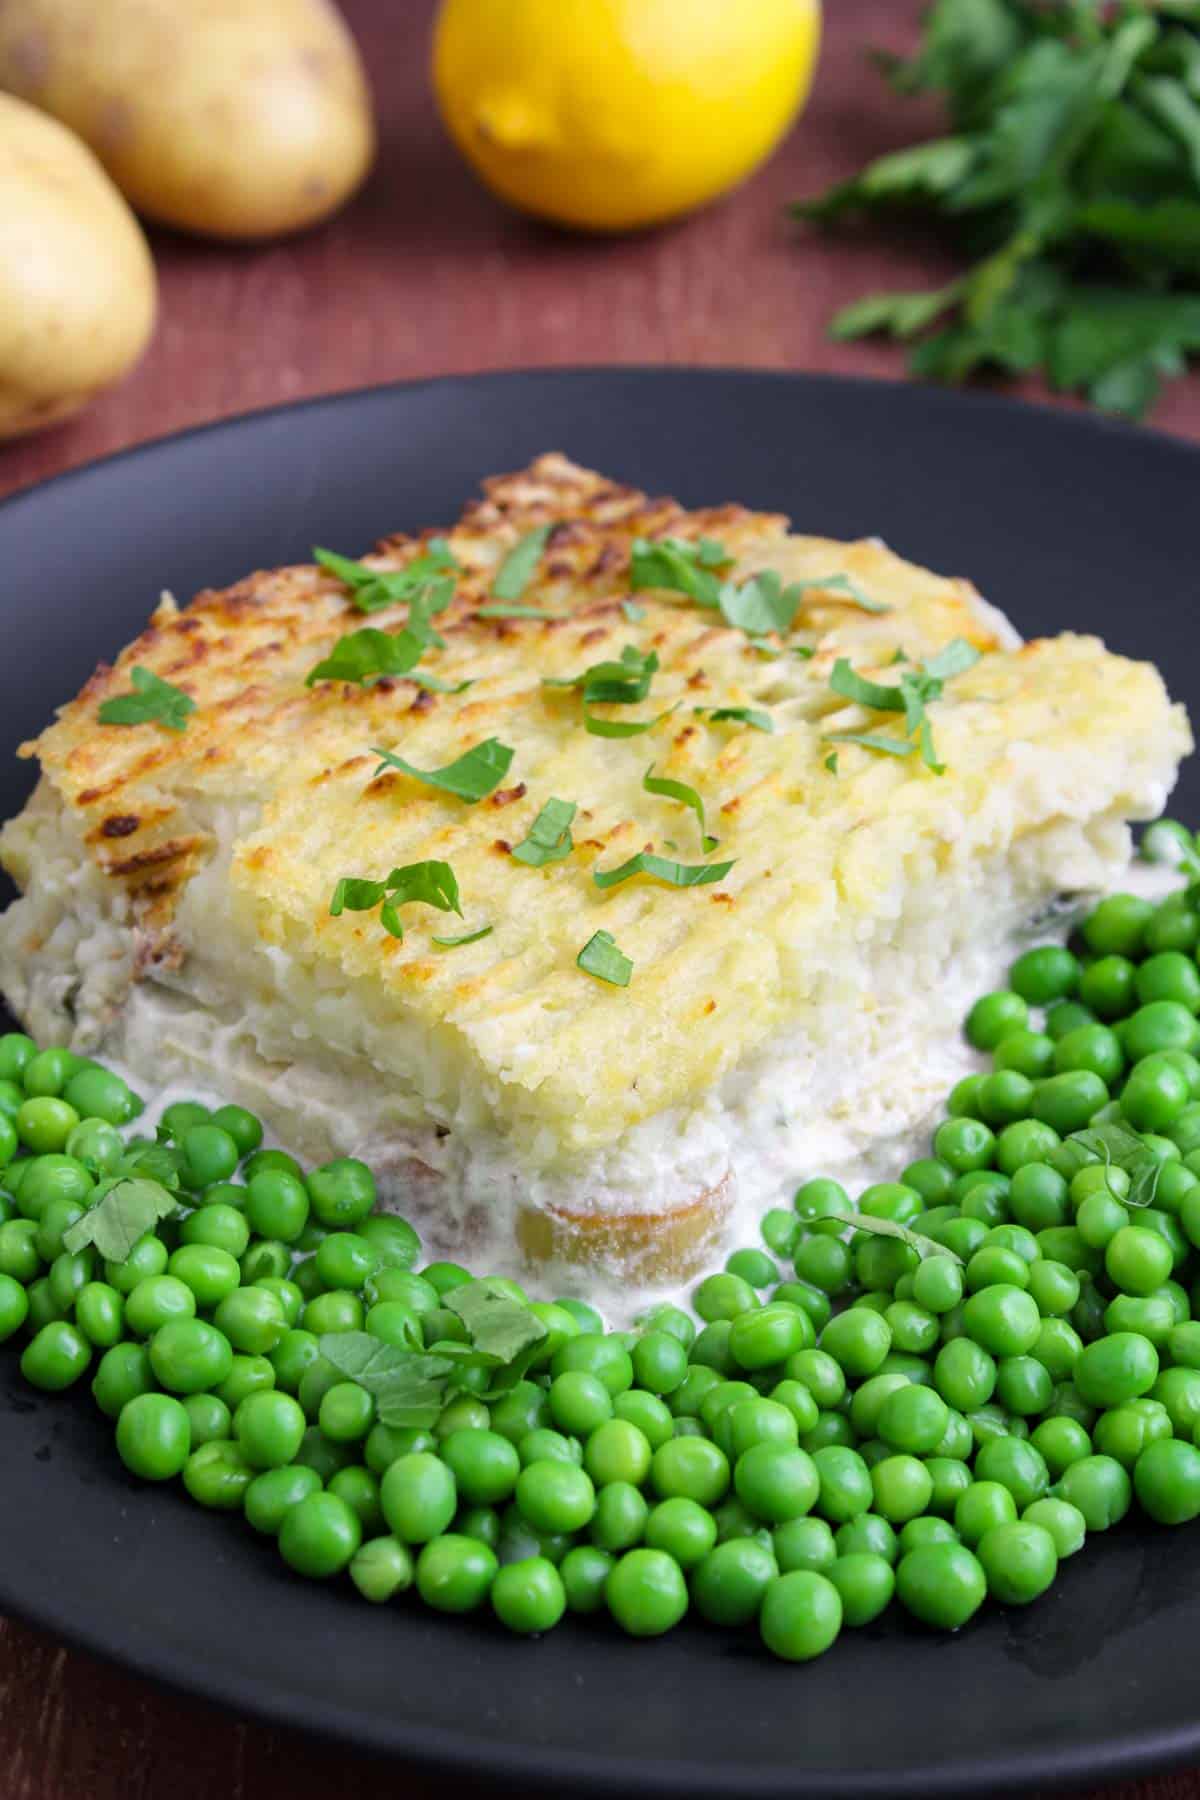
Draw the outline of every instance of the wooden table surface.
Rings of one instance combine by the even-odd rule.
[[[823,328],[835,306],[873,286],[929,286],[949,264],[928,246],[804,238],[782,216],[782,205],[916,135],[933,115],[891,98],[861,60],[864,43],[904,45],[913,32],[918,0],[837,0],[830,13],[820,74],[808,112],[772,163],[732,199],[666,231],[617,241],[572,239],[512,217],[478,187],[441,135],[425,83],[430,0],[344,0],[365,53],[381,123],[381,159],[368,188],[337,220],[306,238],[259,249],[228,249],[161,233],[154,239],[161,279],[161,320],[153,347],[133,377],[74,424],[0,449],[0,495],[129,444],[215,418],[314,393],[451,371],[579,363],[711,363],[895,374],[899,358],[886,345],[830,345]],[[4,1800],[239,1800],[252,1795],[304,1800],[373,1800],[396,1791],[397,1772],[282,1732],[263,1730],[159,1691],[19,1624],[0,1621],[0,1797]],[[1200,439],[1200,377],[1173,385],[1153,421],[1165,429]],[[1198,1800],[1200,1773],[1184,1773],[1118,1791],[1128,1800]],[[407,1773],[399,1778],[410,1797],[434,1793],[433,1783]]]

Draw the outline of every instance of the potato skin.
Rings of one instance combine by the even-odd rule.
[[[153,330],[158,296],[150,250],[134,215],[88,148],[61,124],[8,95],[0,94],[0,439],[49,425],[81,409],[96,393],[121,378],[141,355]]]
[[[0,5],[0,86],[51,113],[85,139],[132,205],[148,218],[203,235],[235,240],[273,237],[310,226],[336,209],[363,180],[374,153],[374,129],[365,79],[352,38],[330,0],[54,0],[22,0],[18,6]]]

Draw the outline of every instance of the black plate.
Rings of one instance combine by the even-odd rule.
[[[602,1627],[565,1626],[540,1643],[517,1643],[484,1622],[450,1622],[411,1606],[372,1610],[342,1585],[324,1589],[297,1580],[239,1524],[135,1483],[121,1472],[104,1423],[83,1401],[31,1399],[9,1354],[0,1358],[2,1494],[0,1605],[143,1672],[246,1712],[336,1735],[360,1746],[534,1786],[748,1796],[942,1792],[1059,1780],[1103,1779],[1200,1754],[1193,1646],[1200,1619],[1200,1531],[1120,1530],[1067,1565],[1052,1594],[1024,1613],[991,1610],[953,1640],[894,1626],[845,1636],[830,1656],[802,1669],[771,1662],[752,1641],[687,1626],[665,1641],[635,1644]],[[1077,627],[1162,664],[1177,694],[1200,707],[1193,597],[1200,452],[1129,429],[913,388],[726,372],[624,370],[542,373],[443,381],[331,398],[193,432],[65,476],[0,508],[0,561],[6,584],[3,734],[9,750],[142,624],[162,585],[183,595],[307,553],[314,540],[354,552],[389,530],[450,520],[483,473],[513,468],[547,447],[692,504],[732,498],[789,512],[800,527],[840,537],[877,532],[905,555],[972,578],[1029,634]],[[0,812],[22,801],[29,775],[6,758],[0,771]],[[1200,781],[1191,773],[1176,804],[1200,818]]]

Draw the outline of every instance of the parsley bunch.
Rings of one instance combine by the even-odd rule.
[[[793,207],[797,216],[826,226],[852,215],[916,214],[941,227],[970,261],[963,275],[933,292],[870,294],[835,317],[831,334],[844,340],[879,331],[914,344],[909,365],[917,376],[958,383],[982,367],[1018,374],[1040,369],[1056,390],[1082,390],[1097,407],[1138,418],[1153,404],[1163,379],[1183,373],[1186,355],[1200,351],[1200,0],[1127,0],[1110,6],[1084,0],[935,0],[925,15],[921,45],[913,59],[874,58],[898,93],[938,92],[946,100],[950,134],[885,156],[853,178]]]

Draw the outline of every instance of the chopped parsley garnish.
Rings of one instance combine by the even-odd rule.
[[[576,961],[578,967],[596,978],[620,987],[628,987],[633,967],[632,960],[620,950],[611,934],[604,930],[597,930],[578,954]]]
[[[364,683],[385,676],[402,676],[414,669],[428,647],[444,645],[444,641],[431,625],[434,595],[429,588],[418,589],[410,599],[408,621],[402,630],[394,634],[367,626],[340,637],[328,656],[316,665],[306,678],[306,685],[311,686],[322,679]],[[423,678],[423,685],[434,687],[436,691],[460,691],[454,688],[437,685],[436,678]]]
[[[428,601],[429,613],[442,611],[453,597],[455,583],[444,571],[457,571],[458,565],[445,538],[433,538],[420,555],[399,570],[381,571],[320,547],[314,547],[314,560],[349,587],[352,602],[357,609],[367,614],[404,601],[411,601],[416,593],[425,588],[434,590]]]
[[[779,575],[773,570],[764,570],[739,586],[729,581],[720,588],[717,603],[722,616],[728,624],[754,637],[775,633],[784,634],[790,629],[802,597],[801,584],[792,584],[785,588]]]
[[[639,852],[617,867],[607,871],[594,870],[592,879],[598,888],[607,889],[639,874],[649,875],[673,887],[684,888],[711,884],[722,879],[734,865],[734,860],[709,864],[690,865],[660,857],[650,852]]]
[[[866,612],[878,615],[890,613],[893,609],[888,604],[875,600],[844,571],[827,576],[802,580],[793,585],[800,590],[801,597],[813,590],[829,593],[844,599],[849,603]]]
[[[613,739],[629,738],[647,733],[673,713],[676,708],[672,707],[645,721],[626,721],[600,718],[584,708],[584,729],[591,735]]]
[[[577,811],[576,803],[551,798],[542,807],[530,827],[525,839],[510,852],[514,859],[533,867],[542,867],[565,859],[574,848],[570,827]]]
[[[494,737],[474,745],[446,767],[427,771],[418,769],[396,754],[381,747],[371,746],[372,753],[383,759],[372,777],[377,778],[385,769],[394,768],[425,784],[472,803],[482,800],[497,787],[507,774],[514,754],[513,750]]]
[[[639,623],[646,617],[646,609],[631,600],[626,599],[621,601],[621,611],[627,623]]]
[[[509,601],[518,599],[530,583],[554,525],[546,524],[533,529],[520,538],[502,560],[491,586],[491,591],[497,600]]]
[[[635,591],[650,588],[656,588],[683,593],[705,606],[716,606],[721,583],[712,571],[730,562],[732,558],[724,546],[714,539],[703,537],[695,542],[668,537],[657,540],[636,539],[631,547],[631,586]]]
[[[838,753],[833,750],[824,760],[824,767],[832,774],[837,775],[838,771]]]
[[[771,632],[782,635],[790,631],[807,594],[815,591],[834,594],[870,613],[888,613],[892,608],[872,599],[845,573],[790,583],[785,587],[779,574],[767,568],[739,585],[729,581],[720,586],[715,602],[727,624],[745,631],[756,649],[770,650],[762,640]]]
[[[464,946],[481,940],[492,934],[494,928],[490,923],[470,932],[459,936],[443,937],[434,935],[430,941],[439,948],[446,949]]]
[[[707,854],[717,846],[718,839],[707,834],[704,804],[701,796],[695,788],[685,783],[671,779],[653,776],[653,763],[646,771],[643,778],[643,789],[651,794],[676,801],[690,808],[695,814],[699,823],[703,851]]]
[[[419,672],[413,672],[404,677],[417,686],[429,692],[455,695],[464,692],[474,684],[473,679],[468,678],[455,682],[449,682],[430,674]]]
[[[963,638],[956,638],[914,670],[904,670],[897,685],[879,684],[856,673],[846,659],[838,658],[830,678],[830,688],[837,694],[870,710],[904,713],[906,737],[851,732],[826,734],[827,741],[857,744],[863,748],[905,757],[918,747],[923,761],[937,775],[945,771],[937,758],[926,705],[942,696],[945,681],[973,666],[981,654]]]
[[[601,702],[623,704],[638,703],[646,698],[654,675],[659,666],[657,654],[652,650],[645,654],[632,645],[628,645],[622,650],[619,661],[607,660],[592,665],[577,676],[565,678],[543,678],[543,686],[581,689],[585,703]]]
[[[772,716],[766,711],[751,707],[720,707],[711,709],[701,708],[694,708],[695,715],[708,718],[713,723],[725,721],[741,723],[768,734],[774,734],[774,724]]]
[[[585,728],[590,734],[610,738],[623,738],[644,734],[668,715],[666,711],[647,721],[628,722],[596,718],[589,708],[596,703],[624,705],[638,703],[647,697],[653,677],[659,666],[657,654],[652,650],[645,654],[634,646],[628,645],[622,650],[619,661],[609,660],[592,665],[577,676],[565,678],[543,678],[543,687],[580,689],[583,697]]]
[[[382,902],[381,922],[385,930],[396,939],[402,940],[404,935],[397,908],[404,904],[421,903],[462,916],[458,884],[450,864],[443,861],[432,860],[396,868],[382,881],[343,876],[336,884],[329,908],[330,916],[337,917],[345,911],[369,911]]]
[[[477,609],[476,617],[484,619],[528,619],[547,620],[557,616],[543,609],[519,603],[501,602],[484,604]]]
[[[116,696],[102,702],[98,710],[100,723],[120,725],[157,723],[172,731],[184,732],[188,718],[195,709],[197,703],[181,689],[162,679],[139,664],[131,670],[132,693]]]

